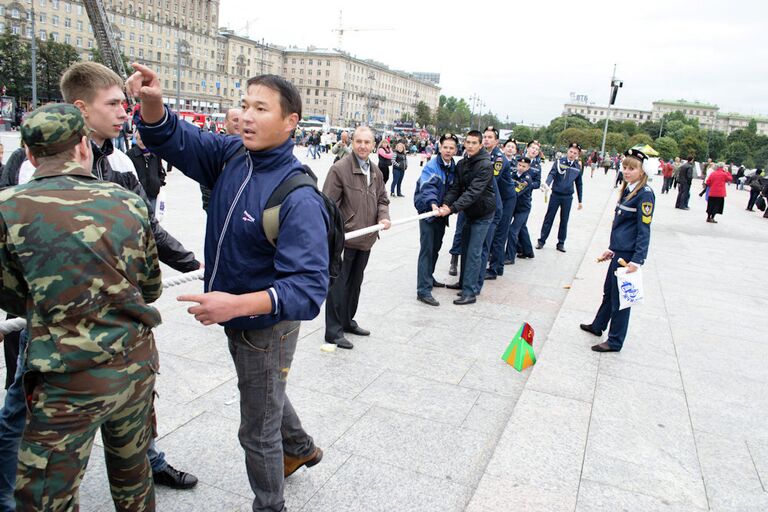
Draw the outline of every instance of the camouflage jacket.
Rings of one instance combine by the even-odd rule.
[[[0,191],[0,308],[19,316],[26,316],[29,333],[27,363],[30,369],[42,372],[68,373],[90,368],[109,360],[113,355],[129,348],[161,322],[157,309],[147,305],[160,297],[162,285],[156,245],[151,231],[146,204],[138,196],[113,183],[98,181],[91,172],[71,161],[56,161],[52,159],[38,167],[29,183]]]

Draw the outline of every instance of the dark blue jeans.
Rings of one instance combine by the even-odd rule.
[[[284,475],[283,454],[299,457],[307,457],[316,449],[313,440],[303,429],[300,421],[285,392],[289,372],[298,340],[300,321],[283,321],[271,327],[257,330],[245,330],[225,329],[231,355],[235,364],[240,395],[240,416],[239,440],[245,452],[247,474],[254,496],[252,511],[280,512],[284,507]]]
[[[431,296],[433,285],[433,275],[439,253],[441,247],[446,225],[442,218],[435,219],[423,219],[419,221],[420,237],[420,249],[418,258],[417,275],[417,296],[422,297]]]
[[[567,236],[567,228],[573,197],[572,195],[565,195],[552,193],[548,207],[542,227],[541,234],[539,241],[542,245],[545,243],[550,233],[558,207],[560,210],[560,219],[558,231],[558,244],[564,244]]]
[[[505,255],[505,246],[508,236],[510,224],[516,205],[517,196],[514,196],[503,201],[499,223],[496,227],[492,242],[489,264],[489,273],[499,276],[503,275]]]
[[[526,252],[526,248],[521,236],[524,230],[527,237],[527,228],[526,224],[530,213],[530,209],[515,212],[513,219],[509,227],[507,245],[505,255],[507,260],[515,261],[518,251],[528,256],[533,255],[533,250],[530,241],[529,236],[527,240],[528,248],[528,252]]]
[[[463,212],[459,212],[456,219],[456,225],[455,232],[451,249],[448,251],[452,255],[462,255],[462,233],[466,218],[465,214]]]
[[[619,298],[617,286],[617,279],[614,274],[618,266],[618,258],[624,258],[627,262],[632,258],[632,252],[616,252],[610,262],[604,284],[604,293],[602,302],[594,319],[592,325],[595,329],[603,331],[610,325],[607,341],[611,348],[617,350],[621,350],[627,333],[631,307],[619,311]]]
[[[462,287],[462,294],[465,296],[475,296],[480,293],[485,271],[485,263],[482,259],[482,254],[488,232],[493,220],[493,214],[486,217],[475,220],[466,218],[462,231],[462,250],[460,280]]]
[[[16,510],[16,504],[14,496],[18,458],[18,451],[26,420],[26,405],[22,381],[22,377],[26,369],[26,361],[25,352],[27,341],[27,333],[26,329],[21,332],[19,339],[19,353],[15,376],[12,384],[7,390],[3,407],[0,413],[0,511],[5,512],[11,512]]]
[[[395,189],[398,196],[402,195],[401,188],[402,183],[404,176],[405,171],[393,168],[393,180],[391,184],[391,194],[395,194]]]

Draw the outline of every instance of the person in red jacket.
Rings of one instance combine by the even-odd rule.
[[[662,173],[663,177],[663,184],[661,192],[662,194],[669,193],[669,191],[672,187],[673,175],[674,171],[674,167],[671,161],[666,162],[662,161],[661,166]]]
[[[716,168],[706,179],[705,183],[708,187],[707,214],[707,223],[718,223],[714,220],[715,214],[723,214],[724,203],[726,195],[726,184],[733,180],[731,173],[725,170],[725,164],[719,163]]]

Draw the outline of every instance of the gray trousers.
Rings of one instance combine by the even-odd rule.
[[[240,416],[239,440],[245,452],[247,474],[254,495],[253,512],[281,512],[284,508],[284,478],[283,453],[297,457],[309,456],[316,449],[313,440],[303,429],[300,421],[285,392],[288,375],[298,340],[300,321],[282,321],[272,327],[258,330],[245,330],[225,329],[228,339],[230,352],[235,364],[240,394]]]

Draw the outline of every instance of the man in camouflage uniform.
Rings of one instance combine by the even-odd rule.
[[[67,104],[41,106],[27,118],[20,131],[36,170],[30,183],[0,192],[0,307],[19,316],[26,316],[29,339],[24,385],[28,408],[27,423],[19,451],[16,496],[18,511],[66,511],[78,509],[78,487],[84,473],[96,431],[101,429],[113,501],[118,511],[154,510],[154,487],[146,452],[152,433],[150,414],[158,359],[151,328],[160,323],[159,312],[146,304],[159,298],[162,288],[158,257],[146,206],[141,198],[116,184],[97,180],[90,171],[93,156],[83,117],[77,108]]]

